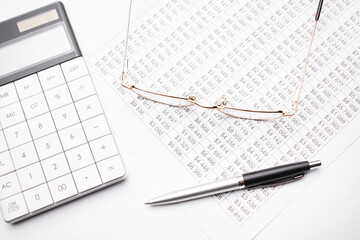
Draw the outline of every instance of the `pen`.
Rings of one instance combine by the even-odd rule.
[[[321,162],[318,160],[310,162],[305,161],[283,165],[248,173],[232,178],[214,182],[201,185],[177,191],[154,198],[145,203],[147,205],[163,205],[181,202],[227,192],[248,188],[273,186],[287,183],[302,179],[304,173],[315,167],[321,166]]]

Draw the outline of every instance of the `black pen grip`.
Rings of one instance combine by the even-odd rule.
[[[294,177],[310,170],[310,166],[308,161],[300,162],[289,164],[279,166],[253,172],[243,174],[243,176],[245,187],[255,187],[260,185],[264,185]]]

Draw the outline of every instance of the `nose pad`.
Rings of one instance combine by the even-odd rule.
[[[188,96],[188,99],[191,101],[196,101],[198,99],[194,96]]]
[[[219,107],[223,107],[227,106],[228,102],[227,100],[223,99],[218,99],[220,100],[216,101],[216,105]]]

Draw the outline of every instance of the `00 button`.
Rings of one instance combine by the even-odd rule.
[[[68,174],[64,176],[49,182],[49,184],[50,190],[55,202],[59,202],[60,201],[68,198],[77,194],[78,193],[72,177],[70,174]]]

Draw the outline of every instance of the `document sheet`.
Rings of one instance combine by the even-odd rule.
[[[171,107],[144,99],[120,86],[125,46],[125,33],[119,34],[89,59],[90,63],[118,94],[120,99],[132,110],[163,144],[159,149],[171,152],[174,158],[168,161],[180,162],[198,184],[228,178],[259,169],[299,161],[320,159],[323,164],[321,172],[359,135],[360,125],[359,111],[360,105],[360,3],[355,0],[325,0],[315,36],[298,111],[294,116],[267,121],[246,120],[229,117],[216,110],[203,109],[195,106],[183,108]],[[204,105],[212,106],[225,99],[230,105],[238,108],[260,110],[280,110],[291,111],[292,97],[301,79],[306,55],[314,24],[314,18],[318,2],[314,0],[284,1],[252,0],[246,1],[224,0],[220,1],[208,0],[167,0],[157,2],[140,17],[131,21],[129,43],[129,75],[126,82],[141,88],[166,94],[180,96],[194,95]],[[209,237],[236,236],[253,237],[273,219],[294,198],[307,186],[316,175],[312,173],[309,177],[294,185],[239,191],[212,196],[213,209],[203,209],[196,201],[186,205],[191,215]],[[218,218],[214,218],[210,211],[216,212]]]

